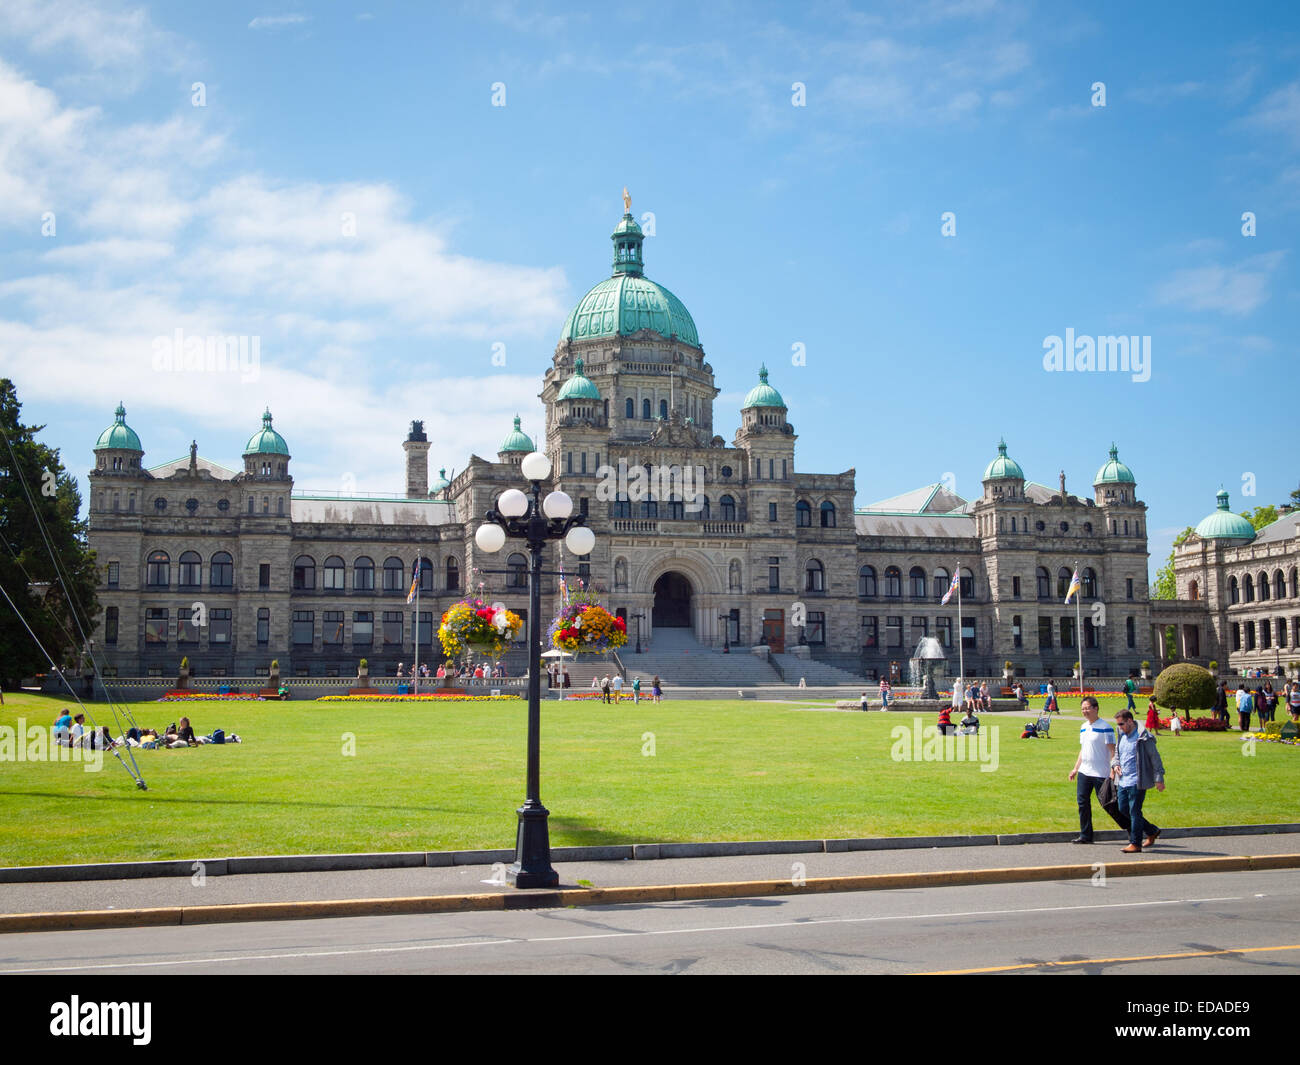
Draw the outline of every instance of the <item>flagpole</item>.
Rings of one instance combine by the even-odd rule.
[[[1081,583],[1075,595],[1076,601],[1076,636],[1078,644],[1079,658],[1079,690],[1081,698],[1083,694],[1084,662],[1084,638],[1081,623],[1081,597],[1082,588]],[[1076,559],[1075,573],[1079,573],[1079,565]]]
[[[962,606],[960,578],[960,563],[956,565],[957,583],[958,644],[959,648],[959,667],[960,677],[959,682],[964,692],[964,644],[962,622]],[[956,706],[955,691],[952,705]]]
[[[421,557],[417,555],[415,574],[416,593],[415,602],[415,623],[414,628],[415,636],[414,645],[415,643],[414,661],[412,677],[414,694],[418,695],[419,665],[419,645],[420,569]]]

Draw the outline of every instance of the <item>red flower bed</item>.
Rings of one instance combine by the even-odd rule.
[[[1227,730],[1229,722],[1216,718],[1183,718],[1182,727],[1184,731],[1205,731],[1210,732]],[[1158,723],[1163,730],[1171,727],[1172,718],[1160,718]]]

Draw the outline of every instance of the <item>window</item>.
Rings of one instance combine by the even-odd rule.
[[[974,600],[975,594],[974,577],[969,569],[962,568],[959,585],[960,593],[964,599],[970,600]]]
[[[104,628],[105,636],[105,642],[110,645],[114,645],[118,643],[119,620],[119,607],[108,607],[105,612],[105,624]]]
[[[210,610],[208,619],[209,625],[209,648],[229,647],[231,642],[232,624],[232,611],[226,607]]]
[[[353,613],[352,642],[354,648],[368,648],[373,644],[374,630],[374,616],[372,611],[358,611]]]
[[[459,573],[457,560],[453,557],[449,557],[446,562],[446,586],[448,591],[456,591],[459,587]]]
[[[769,522],[778,522],[778,516],[777,503],[773,502],[769,502],[768,506]]]
[[[1091,568],[1086,568],[1083,572],[1081,580],[1083,597],[1093,599],[1097,598],[1097,577],[1095,571]]]
[[[861,567],[859,574],[859,586],[858,593],[860,598],[874,598],[877,594],[876,570],[871,565]]]
[[[625,408],[625,418],[631,420],[635,418],[635,407],[634,400],[630,397],[626,399]]]
[[[885,572],[885,595],[889,598],[901,598],[902,593],[901,586],[901,572],[898,567],[890,566]]]
[[[1046,600],[1051,599],[1050,576],[1046,568],[1042,567],[1037,567],[1036,572],[1036,582],[1037,588],[1036,595],[1039,600]]]
[[[953,646],[952,639],[952,619],[948,617],[941,617],[936,620],[936,636],[943,647],[950,648]]]
[[[312,646],[314,638],[314,611],[293,611],[292,616],[292,644],[300,646]]]
[[[1270,597],[1270,586],[1268,576],[1266,572],[1261,572],[1258,577],[1258,588],[1260,601],[1268,601]]]
[[[825,645],[825,613],[818,611],[808,611],[807,616],[806,638],[809,645]]]
[[[1019,576],[1013,576],[1012,581],[1012,597],[1015,599],[1021,599],[1021,581]]]
[[[1238,581],[1236,577],[1232,576],[1229,581],[1229,600],[1230,604],[1236,604],[1240,602],[1240,591]]]
[[[583,561],[578,564],[577,574],[580,587],[585,588],[590,587],[591,577],[591,570],[589,562]]]
[[[294,590],[310,590],[315,588],[315,567],[314,560],[309,556],[299,556],[294,563],[292,586]]]
[[[1135,622],[1134,618],[1130,617],[1126,619],[1126,644],[1128,649],[1134,649],[1136,645],[1136,637]]]
[[[797,527],[811,527],[811,508],[808,502],[800,499],[796,504],[796,523]]]
[[[911,617],[910,647],[914,649],[918,644],[920,640],[928,635],[928,619],[924,617]]]
[[[820,509],[820,525],[824,528],[834,528],[836,525],[834,504],[830,500],[821,502]]]
[[[962,647],[966,650],[976,650],[976,619],[968,617],[962,618],[961,631]]]
[[[780,578],[779,557],[769,557],[769,592],[780,592]]]
[[[178,587],[199,587],[201,583],[201,572],[202,568],[200,556],[196,552],[188,551],[181,554],[178,566]]]
[[[1282,570],[1279,569],[1274,572],[1274,599],[1281,599],[1285,597],[1286,591],[1285,579]]]
[[[271,567],[269,563],[261,563],[259,566],[259,578],[258,587],[261,589],[269,589],[271,585]]]
[[[666,399],[661,399],[659,403],[659,415],[661,419],[666,420],[668,417],[668,403]]]
[[[1231,625],[1231,646],[1233,651],[1241,651],[1241,631],[1239,623],[1233,622]]]
[[[406,591],[404,578],[405,570],[404,563],[398,558],[390,556],[385,561],[383,567],[383,591],[389,593]]]
[[[146,608],[145,639],[146,644],[166,644],[168,640],[169,614],[167,608]]]
[[[1252,651],[1256,649],[1256,630],[1254,621],[1247,621],[1245,627],[1246,643],[1245,650]]]
[[[1012,621],[1012,630],[1013,648],[1019,649],[1023,647],[1022,617],[1019,615],[1014,615]]]
[[[1279,648],[1287,648],[1286,620],[1280,617],[1277,621],[1277,643]]]
[[[1244,579],[1244,601],[1248,603],[1253,602],[1255,597],[1253,579],[1251,575],[1247,574]]]
[[[645,420],[651,420],[651,402],[648,398],[642,400],[642,418]]]
[[[1272,646],[1272,629],[1270,620],[1266,619],[1259,622],[1260,645],[1262,649],[1270,649]],[[1268,582],[1264,582],[1265,588]]]
[[[948,572],[944,567],[936,568],[933,574],[933,584],[934,598],[941,599],[948,589],[950,581],[950,576]]]
[[[1293,567],[1290,573],[1290,596],[1294,598],[1300,596],[1300,568]]]
[[[120,565],[118,562],[110,562],[107,566],[107,581],[108,587],[116,587],[119,585]]]
[[[167,587],[169,583],[169,557],[167,553],[162,551],[155,551],[148,556],[146,568],[146,585],[153,587]]]
[[[1130,577],[1126,579],[1126,598],[1130,600],[1134,599],[1134,579]]]
[[[195,644],[199,642],[200,628],[197,622],[196,611],[191,604],[182,604],[177,611],[177,632],[176,637],[178,645],[183,644]]]
[[[861,618],[862,646],[865,649],[875,650],[877,643],[877,627],[878,619],[874,616],[865,616]]]
[[[625,493],[617,497],[613,502],[611,506],[611,517],[627,519],[631,517],[631,505]]]
[[[782,458],[782,468],[781,477],[783,480],[787,478],[787,460]]]
[[[658,517],[658,503],[653,495],[648,495],[642,500],[641,509],[643,518],[652,519]]]
[[[720,515],[720,519],[724,521],[736,521],[736,505],[734,499],[729,495],[724,495],[719,499]]]
[[[902,647],[902,616],[887,616],[886,621],[886,649],[896,649]]]
[[[415,567],[419,565],[419,589],[421,593],[433,593],[433,560],[420,556],[413,560],[412,573],[412,579],[415,580]]]
[[[344,611],[325,611],[323,617],[322,642],[324,646],[342,646],[344,639]]]
[[[1094,649],[1098,646],[1098,629],[1094,624],[1091,616],[1087,615],[1083,617],[1083,625],[1084,647]]]
[[[1038,620],[1039,632],[1039,650],[1050,650],[1053,646],[1053,637],[1052,622],[1049,617],[1040,617]]]
[[[258,645],[265,645],[269,643],[270,612],[269,608],[261,608],[257,610],[256,633],[256,637]]]
[[[218,552],[212,556],[210,564],[210,588],[233,588],[233,560],[231,554],[224,552]]]
[[[1070,617],[1062,617],[1060,620],[1060,645],[1062,649],[1071,648],[1076,646],[1076,635],[1074,625],[1074,619]]]
[[[420,611],[417,621],[417,633],[418,645],[422,647],[431,647],[433,634],[433,627],[432,622],[433,616],[432,612]]]
[[[1071,582],[1072,574],[1069,568],[1065,567],[1058,568],[1057,579],[1057,599],[1064,601]]]
[[[353,584],[354,590],[363,591],[374,591],[375,566],[372,559],[366,556],[361,556],[355,560],[353,568],[354,579]]]
[[[399,611],[383,611],[383,644],[384,648],[400,649],[403,645],[403,613]]]
[[[527,560],[522,554],[514,553],[507,558],[507,574],[506,585],[507,589],[526,589],[528,585],[528,575]]]
[[[806,575],[805,590],[809,592],[821,593],[825,591],[824,572],[822,564],[817,559],[810,559],[806,566]]]
[[[685,517],[684,510],[684,505],[679,496],[673,495],[668,502],[668,518],[671,520],[681,520]]]
[[[914,599],[923,599],[927,598],[926,589],[927,584],[925,574],[923,569],[919,567],[913,567],[909,572],[909,596]]]
[[[330,556],[324,561],[322,586],[324,590],[337,591],[344,590],[346,586],[345,579],[346,575],[343,560],[338,556]]]

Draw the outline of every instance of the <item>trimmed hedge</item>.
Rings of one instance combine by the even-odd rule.
[[[1166,668],[1156,677],[1153,693],[1159,706],[1182,710],[1193,710],[1210,709],[1214,706],[1216,686],[1214,676],[1207,669],[1188,663],[1177,663]]]

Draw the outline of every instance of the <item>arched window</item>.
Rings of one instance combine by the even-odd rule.
[[[1282,569],[1275,570],[1273,579],[1274,589],[1274,598],[1279,600],[1285,597],[1286,593],[1285,579]]]
[[[186,551],[179,557],[178,574],[178,588],[199,587],[201,583],[201,558],[196,552]]]
[[[625,408],[625,417],[630,420],[635,418],[635,404],[633,399],[629,397],[626,399]]]
[[[1082,587],[1082,595],[1086,598],[1097,598],[1097,579],[1095,571],[1091,568],[1086,568],[1083,572],[1081,581]]]
[[[528,587],[528,580],[527,561],[524,555],[519,553],[512,553],[507,560],[507,572],[506,588],[511,589],[524,589]]]
[[[902,585],[901,570],[895,566],[889,566],[885,572],[885,596],[889,598],[901,598],[902,592]]]
[[[338,556],[329,556],[323,564],[322,585],[324,590],[340,591],[345,589],[345,567],[342,558]]]
[[[1044,567],[1037,567],[1036,572],[1037,598],[1041,600],[1051,599],[1050,577],[1048,570]]]
[[[315,566],[314,559],[305,555],[297,558],[294,563],[293,572],[293,590],[309,590],[315,588]]]
[[[1255,594],[1253,577],[1249,574],[1246,574],[1244,580],[1244,601],[1248,603],[1253,602],[1255,598]]]
[[[933,590],[935,599],[941,599],[947,592],[950,585],[950,575],[946,568],[935,568],[933,575]]]
[[[375,567],[372,559],[366,556],[361,556],[355,560],[353,567],[354,579],[353,586],[356,591],[374,591]]]
[[[975,586],[973,573],[967,568],[963,567],[960,571],[960,576],[959,587],[961,596],[965,599],[971,601],[975,600]]]
[[[665,399],[661,399],[659,405],[659,410],[660,418],[666,420],[668,417],[668,401]]]
[[[1294,566],[1290,573],[1290,596],[1293,598],[1300,597],[1300,568]]]
[[[915,599],[922,599],[926,598],[926,579],[924,571],[921,567],[912,567],[909,572],[909,597]]]
[[[877,577],[874,567],[867,565],[860,568],[859,576],[859,588],[858,593],[860,598],[874,598],[877,594]]]
[[[805,573],[806,575],[805,590],[809,592],[825,592],[824,571],[822,564],[817,559],[810,559],[806,565]]]
[[[736,521],[736,505],[734,499],[729,495],[723,495],[720,499],[719,503],[720,509],[720,519],[724,521]]]
[[[163,551],[154,551],[147,557],[146,578],[146,585],[153,587],[167,587],[169,583],[169,555]]]
[[[1259,599],[1262,601],[1268,601],[1270,597],[1270,586],[1268,576],[1265,571],[1260,571],[1258,578],[1258,585]]]
[[[383,591],[392,593],[406,591],[404,578],[405,568],[403,561],[399,558],[391,556],[386,558],[383,567]]]
[[[459,570],[457,558],[449,556],[446,561],[445,569],[446,581],[446,589],[449,591],[455,591],[459,589]]]
[[[820,523],[822,528],[834,528],[836,525],[834,504],[828,500],[822,502],[820,506]]]
[[[1067,595],[1072,575],[1071,570],[1067,567],[1062,567],[1058,569],[1057,578],[1057,598],[1063,600]]]
[[[420,589],[421,593],[431,593],[433,589],[433,574],[434,560],[420,556],[413,562],[412,571],[414,580],[415,564],[419,564]]]
[[[1198,581],[1192,579],[1189,583],[1189,596],[1190,600],[1195,601],[1199,600],[1199,586]]]
[[[229,588],[233,586],[233,558],[228,552],[218,552],[212,556],[210,564],[210,587],[215,588]]]
[[[651,411],[651,402],[648,398],[642,400],[642,416],[643,420],[650,420],[652,416]]]
[[[1240,602],[1240,588],[1238,580],[1236,576],[1231,576],[1229,582],[1229,598],[1230,604],[1236,604]]]
[[[797,527],[811,527],[811,508],[809,503],[804,500],[799,500],[796,504],[796,521]]]
[[[701,520],[709,520],[711,516],[710,502],[707,496],[701,496],[701,507],[700,514]]]

